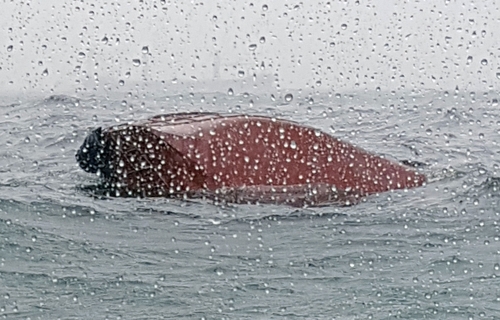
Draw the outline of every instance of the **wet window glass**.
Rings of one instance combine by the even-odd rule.
[[[32,319],[104,318],[247,319],[261,318],[408,319],[500,319],[498,279],[500,272],[499,145],[500,31],[497,2],[417,1],[238,2],[194,1],[2,1],[0,16],[0,317]]]

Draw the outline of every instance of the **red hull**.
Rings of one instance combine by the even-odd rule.
[[[105,159],[107,163],[101,174],[108,185],[124,195],[159,196],[203,196],[229,202],[287,203],[295,205],[320,205],[332,203],[348,204],[357,202],[361,197],[390,190],[418,187],[425,183],[426,177],[409,168],[367,152],[317,130],[288,121],[254,116],[221,116],[217,114],[198,114],[178,114],[157,116],[147,120],[109,128],[102,131],[102,139],[107,149]]]

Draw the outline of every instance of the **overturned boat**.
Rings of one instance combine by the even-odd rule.
[[[94,130],[86,139],[76,155],[79,164],[85,171],[98,174],[102,178],[103,186],[119,196],[209,198],[220,202],[241,203],[264,203],[287,204],[297,206],[314,206],[334,204],[347,205],[357,203],[365,196],[397,189],[408,189],[423,185],[426,181],[425,176],[408,167],[370,153],[313,128],[289,121],[259,116],[235,115],[224,116],[212,113],[182,113],[156,116],[146,120]]]

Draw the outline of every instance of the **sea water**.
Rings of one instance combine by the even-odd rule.
[[[318,94],[308,97],[290,96],[282,97],[219,93],[195,93],[126,100],[103,97],[52,96],[42,99],[14,98],[1,106],[0,139],[0,317],[26,319],[419,319],[500,319],[500,215],[499,200],[500,112],[496,93],[446,92],[397,93],[369,92],[346,94]],[[430,178],[426,186],[412,190],[401,190],[368,197],[358,205],[346,207],[296,208],[268,205],[218,205],[202,200],[107,198],[94,196],[84,187],[98,184],[98,178],[82,171],[75,162],[75,153],[87,134],[96,127],[143,119],[156,114],[188,111],[256,114],[282,118],[315,127],[353,144],[396,161],[412,160],[421,164],[418,169]]]

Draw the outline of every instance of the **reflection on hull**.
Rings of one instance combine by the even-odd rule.
[[[315,129],[289,121],[257,116],[233,115],[228,116],[206,113],[188,113],[156,116],[150,119],[103,129],[97,129],[88,136],[77,154],[77,160],[85,171],[97,173],[102,177],[105,186],[113,191],[116,195],[152,197],[204,197],[224,202],[241,203],[284,203],[296,206],[339,204],[354,204],[365,196],[395,189],[406,189],[423,185],[426,180],[424,176],[409,168],[372,154]]]

